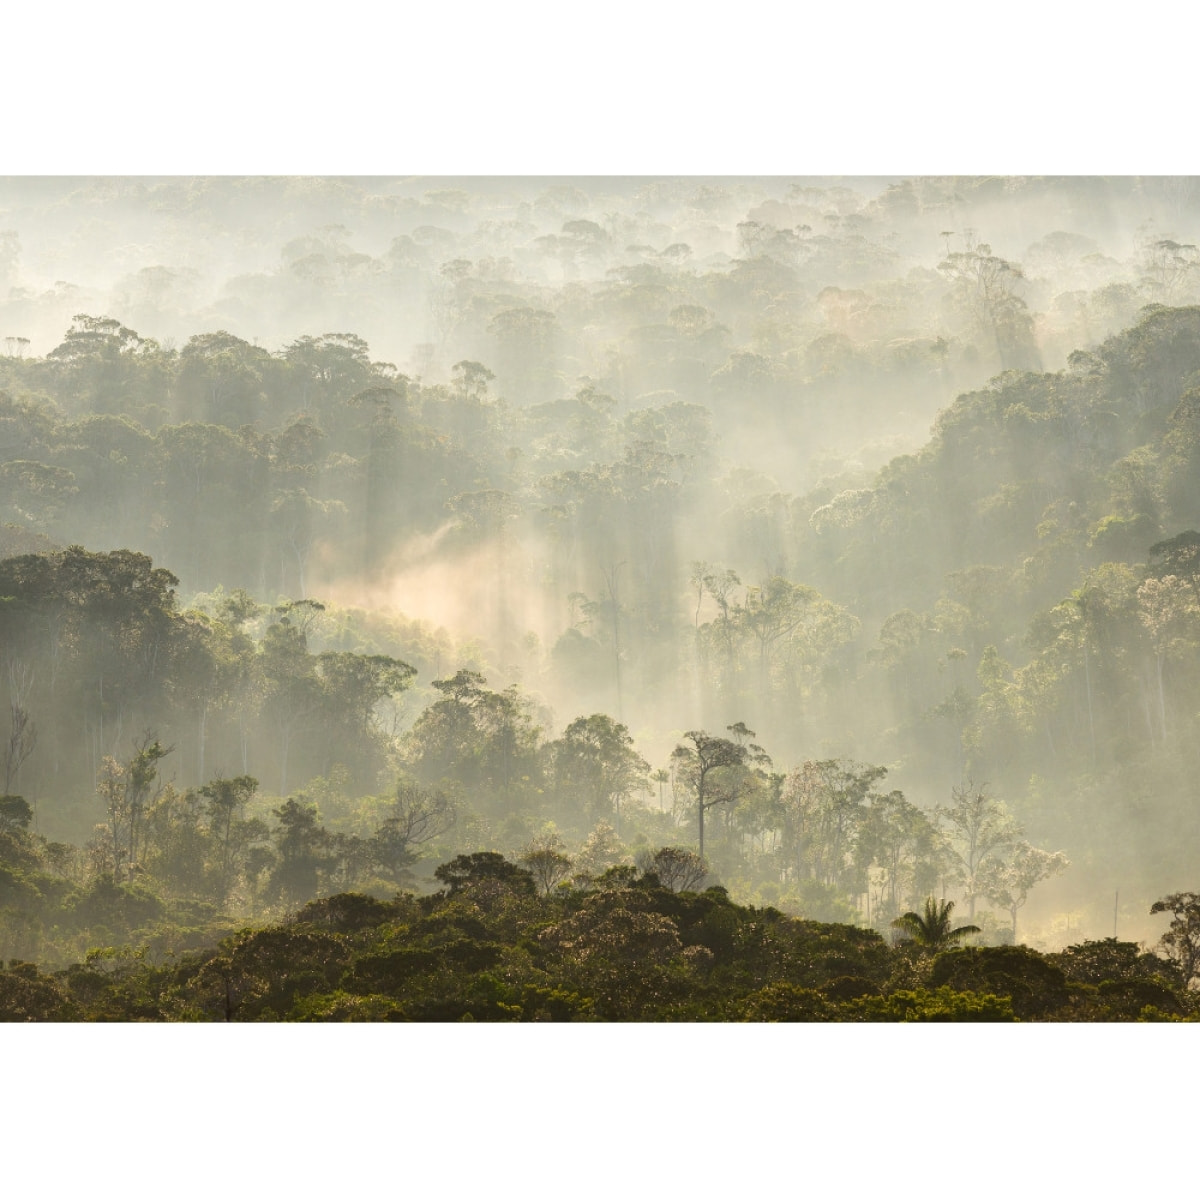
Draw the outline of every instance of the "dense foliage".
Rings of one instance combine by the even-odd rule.
[[[717,886],[701,892],[671,890],[655,875],[616,867],[584,886],[563,885],[540,896],[533,873],[491,852],[452,859],[436,871],[446,889],[423,898],[404,893],[389,901],[349,892],[309,903],[283,923],[238,930],[213,948],[174,955],[93,953],[85,962],[51,974],[15,960],[0,975],[0,1011],[8,1020],[179,1021],[1038,1021],[1154,1021],[1195,1019],[1196,1002],[1173,963],[1115,939],[1082,943],[1050,956],[1017,946],[941,950],[915,939],[890,946],[877,932],[786,917],[773,908],[739,907]]]
[[[22,286],[22,240],[3,232],[1,319],[35,331],[60,322],[44,349],[7,336],[0,369],[0,954],[21,1005],[61,992],[62,1014],[100,1015],[64,978],[135,980],[155,1016],[212,1014],[186,997],[164,956],[185,954],[205,981],[241,955],[329,953],[308,984],[270,1002],[230,997],[229,1013],[294,1017],[300,1002],[383,1015],[658,1017],[918,1013],[949,1006],[1057,1019],[1115,1011],[1079,987],[1147,998],[1120,1011],[1184,1013],[1193,967],[1188,914],[1193,880],[1200,823],[1200,254],[1166,232],[1119,239],[1120,222],[1200,219],[1199,197],[1161,181],[920,180],[876,188],[649,181],[600,189],[435,189],[415,200],[356,181],[173,181],[81,193],[116,221],[163,213],[165,255],[226,220],[283,246],[203,305],[204,280],[173,267],[148,268],[101,297]],[[735,926],[858,928],[886,962],[871,994],[825,995],[830,979],[724,961],[665,897],[692,896]],[[508,923],[461,936],[490,948],[413,991],[358,961],[393,952],[438,957],[424,921],[449,919],[475,886],[430,869],[489,852],[509,866],[492,879]],[[1176,917],[1151,974],[1072,978],[1052,986],[1020,936],[1033,926],[1040,945],[1107,946],[1079,932],[1160,934],[1150,909]],[[639,941],[628,957],[656,980],[640,998],[612,1000],[617,960],[591,951],[593,925]],[[364,896],[360,930],[293,916],[346,895]],[[374,250],[355,251],[346,226],[293,227],[319,208],[354,219]],[[977,930],[976,944],[947,950],[949,903]],[[274,226],[246,200],[256,190],[290,198]],[[328,327],[363,330],[406,366],[377,360],[361,333],[298,333]],[[888,944],[897,929],[940,955],[931,962]],[[278,335],[271,350],[243,322],[256,310]],[[525,987],[561,992],[566,1010],[526,999]]]

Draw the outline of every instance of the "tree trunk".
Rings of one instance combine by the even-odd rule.
[[[288,767],[290,744],[290,727],[285,727],[281,732],[280,752],[281,756],[280,773],[280,797],[286,797],[287,793]]]
[[[1085,681],[1087,697],[1092,766],[1095,770],[1096,762],[1096,740],[1094,720],[1092,692],[1090,678],[1089,658],[1086,643],[1084,649]]]
[[[1160,722],[1160,741],[1165,744],[1166,738],[1165,697],[1163,674],[1164,653],[1159,652],[1156,657],[1157,682]]]
[[[197,786],[202,786],[206,783],[205,772],[205,755],[206,721],[208,705],[207,701],[201,704],[198,731],[197,758],[198,769]]]

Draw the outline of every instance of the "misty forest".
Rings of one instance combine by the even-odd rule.
[[[0,178],[0,1019],[23,1021],[1181,1021],[1200,1017],[1200,178],[345,178]]]

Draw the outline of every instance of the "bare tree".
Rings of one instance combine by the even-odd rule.
[[[11,722],[9,736],[4,746],[4,793],[9,794],[18,778],[21,766],[32,753],[37,743],[37,730],[31,719],[26,702],[34,684],[34,673],[28,665],[12,658],[8,665]]]
[[[34,750],[37,743],[37,728],[30,719],[28,710],[14,702],[10,706],[11,718],[10,733],[4,748],[4,771],[5,775],[4,794],[12,793],[14,783],[18,778],[21,766]]]
[[[418,857],[417,848],[449,830],[457,821],[457,810],[452,800],[442,792],[426,788],[403,779],[397,786],[390,816],[386,818],[370,840],[370,849],[373,863],[383,876],[399,884],[408,881],[411,867]]]

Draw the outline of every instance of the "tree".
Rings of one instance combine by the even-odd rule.
[[[1187,530],[1171,538],[1156,543],[1149,548],[1147,574],[1160,579],[1168,576],[1174,576],[1188,583],[1198,604],[1200,604],[1200,533],[1194,530]]]
[[[237,577],[252,571],[265,577],[263,513],[269,501],[269,440],[259,443],[220,425],[187,421],[159,429],[154,448],[161,463],[154,472],[159,482],[153,494],[153,506],[169,530],[171,556],[194,581],[210,578]],[[133,457],[126,449],[122,459]]]
[[[104,760],[97,786],[98,794],[105,806],[110,857],[109,863],[114,883],[119,884],[123,867],[128,875],[139,862],[138,854],[146,809],[152,801],[151,791],[158,776],[158,763],[173,751],[173,747],[163,747],[157,737],[148,731],[135,746],[136,754],[126,763],[120,763],[108,756]]]
[[[167,895],[195,900],[211,898],[214,890],[210,867],[218,856],[214,851],[214,834],[211,815],[206,825],[204,796],[192,788],[180,793],[173,785],[167,784],[146,808],[143,861],[147,871]],[[264,822],[262,837],[267,836]]]
[[[986,785],[980,786],[969,782],[952,790],[952,804],[948,807],[938,807],[934,812],[951,826],[949,842],[961,872],[969,905],[968,919],[974,920],[976,897],[984,892],[979,879],[980,871],[987,862],[998,860],[1021,836],[1023,831],[1001,803],[988,793]]]
[[[594,997],[597,1014],[608,1020],[650,1019],[671,988],[669,966],[679,963],[685,952],[675,920],[653,909],[648,894],[641,889],[620,886],[593,891],[580,908],[538,935],[543,944],[560,955],[561,969],[568,980]]]
[[[512,573],[509,567],[509,557],[513,547],[513,539],[509,526],[523,513],[523,506],[519,500],[501,489],[457,493],[445,505],[458,517],[458,534],[465,540],[478,546],[481,559],[490,562],[496,629],[500,636],[509,636],[513,630],[509,601],[512,585]]]
[[[298,997],[330,989],[349,964],[351,949],[348,939],[339,934],[292,922],[286,925],[243,931],[224,941],[216,951],[208,951],[203,961],[189,973],[182,993],[199,1012],[216,1019],[279,1020],[288,1015]]]
[[[486,452],[488,440],[498,432],[496,426],[502,409],[489,394],[488,386],[496,377],[485,365],[475,361],[464,360],[452,366],[450,395],[446,405],[445,415],[451,434],[459,445],[472,452]]]
[[[325,651],[317,657],[323,693],[323,727],[328,739],[329,750],[325,767],[327,772],[337,760],[356,768],[359,779],[374,779],[376,764],[370,752],[373,744],[383,736],[376,719],[376,710],[384,701],[393,700],[409,688],[417,670],[408,664],[385,655],[367,655],[341,651]]]
[[[1025,904],[1028,893],[1036,884],[1064,871],[1070,864],[1063,852],[1050,852],[1039,849],[1026,842],[1021,842],[1015,848],[1009,861],[990,860],[978,876],[978,882],[986,896],[1009,912],[1012,922],[1012,934],[1015,942],[1017,925],[1017,912]]]
[[[1032,321],[1026,305],[1016,292],[1024,279],[1021,268],[993,254],[990,246],[977,240],[968,232],[964,251],[950,253],[938,268],[951,282],[955,298],[979,331],[994,344],[1002,369],[1034,370],[1038,368],[1038,356],[1032,333]]]
[[[51,976],[41,973],[35,964],[12,959],[7,970],[0,969],[0,1020],[7,1022],[61,1022],[79,1019],[79,1009],[67,989]]]
[[[406,739],[405,750],[415,775],[432,784],[451,779],[472,790],[484,804],[519,806],[529,801],[539,775],[538,748],[542,728],[535,721],[531,702],[514,686],[499,693],[487,689],[483,675],[463,668],[450,679],[433,680],[432,686],[443,696],[421,714]]]
[[[270,353],[224,330],[192,336],[180,351],[177,384],[184,411],[230,429],[255,422],[262,416],[264,375],[272,364]]]
[[[202,784],[206,779],[205,755],[210,713],[226,698],[236,658],[229,652],[235,633],[201,612],[190,611],[177,618],[171,640],[171,659],[165,688],[172,700],[172,708],[182,716],[186,712],[193,720],[195,755],[195,781]],[[248,652],[250,648],[249,639],[241,638]]]
[[[614,816],[618,833],[620,826],[620,802],[644,781],[650,769],[645,759],[633,749],[633,739],[626,726],[601,713],[579,718],[568,725],[562,737],[548,746],[559,792],[582,801],[580,807],[591,822]]]
[[[397,783],[389,813],[368,843],[373,864],[382,877],[398,885],[406,884],[411,876],[411,868],[418,858],[417,848],[439,837],[453,826],[457,818],[456,806],[444,792],[428,788],[409,780],[402,779]]]
[[[625,848],[617,836],[613,827],[604,821],[600,821],[586,838],[575,859],[582,876],[591,879],[599,877],[611,868],[628,862]]]
[[[532,873],[541,895],[547,895],[563,880],[569,875],[574,865],[573,861],[565,852],[565,847],[557,834],[549,834],[534,839],[524,847],[518,862]]]
[[[843,610],[823,599],[815,589],[793,583],[775,574],[764,585],[747,589],[744,605],[739,613],[741,625],[748,631],[758,646],[760,685],[765,691],[769,686],[772,665],[781,657],[803,657],[806,650],[811,652],[810,640],[824,652],[848,640],[857,629],[857,621]]]
[[[319,872],[326,864],[329,835],[319,823],[317,805],[305,802],[302,796],[301,800],[290,799],[281,807],[271,810],[279,823],[273,835],[280,858],[271,879],[271,891],[287,904],[294,905],[315,897],[319,886]]]
[[[306,730],[321,709],[325,693],[316,669],[318,662],[308,653],[302,618],[298,625],[290,613],[266,630],[257,659],[267,685],[264,707],[277,731],[280,772],[279,795],[286,795],[293,742],[300,733]]]
[[[511,862],[499,853],[489,851],[460,855],[436,868],[434,874],[436,879],[447,886],[451,896],[470,886],[486,882],[496,883],[520,892],[534,893],[536,889],[535,878],[530,871]]]
[[[528,402],[547,399],[557,383],[555,368],[555,345],[557,337],[557,323],[553,312],[523,306],[503,309],[494,316],[488,326],[488,332],[496,338],[498,346],[497,366],[501,382]]]
[[[649,777],[649,781],[658,785],[659,793],[659,806],[660,812],[665,806],[663,788],[671,779],[670,772],[663,768],[658,768],[651,773]]]
[[[19,777],[21,767],[37,746],[37,727],[31,720],[25,699],[33,683],[32,671],[24,664],[18,664],[16,660],[9,660],[10,724],[8,737],[3,744],[4,778],[3,792],[8,794]]]
[[[1013,1010],[1019,1020],[1050,1018],[1068,1002],[1070,997],[1064,972],[1055,964],[1028,947],[1013,946],[969,947],[946,950],[935,958],[930,976],[930,985],[935,988],[948,986],[957,992],[971,992],[1011,997]]]
[[[699,855],[685,848],[667,846],[652,853],[645,851],[639,858],[639,865],[646,874],[655,876],[663,887],[675,892],[695,890],[708,873],[707,864]]]
[[[882,875],[879,892],[868,915],[877,926],[883,916],[899,914],[902,900],[910,902],[936,885],[945,854],[941,838],[925,813],[908,801],[899,790],[882,795],[873,792],[869,797],[856,848],[856,858],[864,867],[877,869]]]
[[[691,745],[678,744],[671,756],[676,769],[676,777],[694,794],[698,824],[699,856],[704,859],[705,829],[705,812],[719,804],[729,804],[737,800],[746,787],[752,767],[768,766],[771,761],[761,747],[750,743],[713,736],[704,731],[695,730],[684,733],[685,738]],[[729,727],[729,731],[738,730],[753,737],[753,733],[740,724]]]
[[[347,513],[346,505],[338,500],[319,500],[310,495],[303,487],[288,488],[279,493],[271,504],[272,521],[279,539],[281,554],[281,579],[286,578],[286,560],[289,551],[296,563],[297,590],[302,598],[306,596],[306,568],[313,550],[323,533],[332,532],[335,521]]]
[[[702,637],[715,643],[724,660],[726,688],[732,690],[735,685],[736,655],[738,636],[738,616],[742,610],[735,597],[735,590],[743,585],[736,572],[731,569],[710,568],[707,563],[695,562],[689,582],[697,588],[697,602],[696,615],[698,648],[703,646]],[[717,617],[702,627],[698,624],[701,602],[706,593],[717,606]]]
[[[127,403],[130,382],[136,371],[138,358],[157,348],[113,318],[76,314],[62,343],[50,351],[45,361],[62,386],[90,411],[110,412]]]
[[[1172,977],[1174,973],[1159,955],[1146,951],[1139,943],[1125,942],[1112,937],[1099,940],[1090,940],[1068,946],[1052,958],[1071,981],[1095,985],[1115,981],[1158,980],[1166,978],[1168,982],[1177,983]]]
[[[200,794],[206,798],[209,829],[216,843],[218,856],[216,893],[222,902],[226,900],[231,886],[240,851],[265,831],[261,822],[246,822],[244,818],[246,807],[258,788],[258,779],[245,775],[230,779],[216,779],[200,789]]]
[[[1166,741],[1168,728],[1164,666],[1168,660],[1178,657],[1185,646],[1194,645],[1200,628],[1200,607],[1195,598],[1195,582],[1188,583],[1174,575],[1147,578],[1138,589],[1137,596],[1140,618],[1150,637],[1155,655],[1160,740]]]
[[[1172,918],[1169,928],[1159,941],[1167,957],[1177,966],[1185,986],[1190,987],[1193,980],[1200,976],[1200,893],[1183,892],[1169,895],[1154,902],[1150,910],[1151,914],[1172,913]]]
[[[26,831],[32,819],[32,808],[24,798],[18,795],[0,794],[0,832],[12,834]]]
[[[825,889],[834,889],[846,896],[859,896],[866,888],[864,855],[859,853],[859,842],[877,783],[885,777],[888,769],[842,759],[817,761],[808,760],[789,774],[784,784],[781,796],[784,812],[784,847],[790,867],[801,881],[811,881]]]
[[[926,899],[923,912],[908,911],[892,922],[892,927],[908,935],[908,939],[925,953],[936,953],[954,945],[965,937],[980,932],[979,927],[969,924],[952,928],[951,917],[954,906],[954,901],[939,901],[931,896]]]
[[[369,345],[354,333],[326,333],[317,338],[307,334],[284,348],[283,357],[290,370],[290,376],[299,386],[301,405],[324,415],[331,410],[336,400],[348,398],[367,389],[372,383],[384,381],[379,368],[384,364],[371,364],[369,356]]]
[[[68,469],[31,460],[12,459],[0,465],[0,495],[3,499],[8,513],[18,518],[21,523],[42,527],[53,527],[62,515],[64,509],[79,492],[76,475]]]
[[[1154,299],[1167,304],[1177,304],[1182,301],[1192,277],[1200,266],[1200,251],[1195,244],[1180,243],[1169,238],[1149,241],[1142,246],[1141,262],[1142,276],[1141,283]]]

